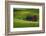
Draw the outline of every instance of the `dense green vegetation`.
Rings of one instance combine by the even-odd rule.
[[[25,27],[38,27],[39,25],[39,9],[15,9],[14,7],[13,12],[14,16],[13,14],[14,17],[13,22],[14,22],[14,26],[13,24],[14,28],[15,28],[19,27],[17,28],[22,27],[20,28]],[[37,15],[37,21],[32,21],[22,20],[28,16],[31,15],[29,16]]]

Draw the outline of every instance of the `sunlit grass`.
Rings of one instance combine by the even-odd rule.
[[[35,22],[23,20],[17,19],[15,19],[14,22],[14,29],[16,27],[20,28],[18,27],[38,27],[39,26],[39,22]]]

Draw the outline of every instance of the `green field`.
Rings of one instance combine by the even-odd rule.
[[[18,28],[27,27],[39,27],[39,9],[20,9],[14,8],[13,11],[13,18],[14,16],[13,20],[13,24],[14,28]],[[37,15],[37,21],[28,21],[23,18],[26,18],[27,16],[31,15],[29,16]],[[24,19],[24,20],[23,21],[23,19]]]

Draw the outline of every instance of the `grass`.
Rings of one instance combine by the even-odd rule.
[[[20,28],[25,27],[38,27],[39,25],[39,23],[37,22],[27,21],[16,19],[15,18],[14,25],[14,29],[16,27],[17,29],[17,27],[19,28],[22,27]]]
[[[14,26],[13,24],[14,28],[20,28],[24,27],[22,28],[27,27],[39,27],[39,9],[15,9],[14,7],[13,11],[14,9],[13,13],[14,11],[14,18],[13,20],[14,24],[13,22]],[[29,15],[31,16],[36,15],[37,15],[37,19],[38,17],[37,21],[31,21],[23,20],[23,18],[27,18],[25,17]]]

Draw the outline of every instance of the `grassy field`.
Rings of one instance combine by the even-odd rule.
[[[14,14],[13,12],[14,16],[13,14],[14,18],[13,20],[14,24],[14,26],[13,24],[14,28],[18,28],[27,27],[38,27],[39,25],[39,9],[16,9],[14,8],[13,10]],[[32,21],[22,20],[28,16],[31,15],[29,16],[37,15],[37,21]]]

